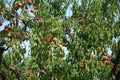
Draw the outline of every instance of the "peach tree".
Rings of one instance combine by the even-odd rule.
[[[118,80],[120,77],[120,40],[119,42],[120,34],[120,1],[114,0],[0,0],[0,80],[9,80],[13,79],[22,80],[76,80],[94,80],[98,79],[107,80]]]

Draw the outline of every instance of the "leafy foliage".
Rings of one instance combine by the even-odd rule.
[[[120,11],[120,7],[119,3],[115,0],[80,0],[82,2],[78,3],[79,0],[9,0],[0,1],[0,25],[4,28],[0,33],[0,54],[1,58],[0,63],[0,79],[4,79],[4,78],[8,80],[12,79],[25,80],[74,80],[72,79],[79,80],[94,80],[98,79],[107,80],[118,80],[120,77],[120,69],[119,71],[120,64],[120,60],[119,42],[120,30],[120,17],[119,15]],[[66,18],[66,10],[70,8],[72,11],[72,16]],[[111,55],[108,51],[108,48],[113,51]],[[6,21],[10,22],[7,26]]]

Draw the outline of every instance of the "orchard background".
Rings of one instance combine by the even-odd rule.
[[[120,78],[120,20],[120,1],[114,0],[0,0],[0,80],[119,80]],[[107,50],[111,50],[111,52]]]

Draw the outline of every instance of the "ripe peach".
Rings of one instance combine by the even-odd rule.
[[[108,56],[103,55],[105,56],[102,57],[102,61],[104,61],[108,59]]]
[[[31,5],[32,5],[33,1],[32,3],[32,0],[28,0],[28,4]]]
[[[37,15],[36,14],[35,19],[38,21],[40,21],[40,17]]]
[[[53,42],[57,42],[57,38],[55,36],[53,39]]]
[[[45,72],[46,71],[42,69],[41,71],[40,69],[40,74],[44,74]]]
[[[107,61],[106,64],[109,65],[112,63],[109,61]]]
[[[7,32],[8,34],[9,31],[8,27],[7,29],[6,27],[5,32]]]
[[[25,40],[29,40],[29,38],[26,34],[24,37]]]
[[[22,3],[22,7],[23,6],[26,4],[25,1],[20,2]]]
[[[48,43],[50,43],[50,38],[46,38],[45,41]]]
[[[33,13],[35,12],[35,9],[33,8],[29,11]]]

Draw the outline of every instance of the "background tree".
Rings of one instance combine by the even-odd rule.
[[[120,77],[120,50],[119,52],[120,46],[119,42],[120,30],[120,5],[119,1],[115,0],[57,0],[2,0],[0,3],[0,24],[1,28],[0,37],[0,79],[7,80],[15,79],[22,80],[62,80],[87,80],[91,79],[92,80],[96,79],[109,80],[118,80]],[[65,15],[69,13],[67,12],[66,14],[66,10],[71,11],[71,16]],[[112,54],[109,53],[108,48],[112,51]],[[8,24],[5,22],[8,21]]]

